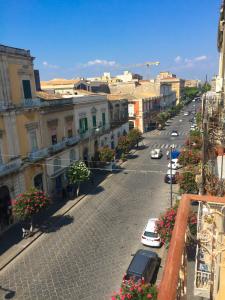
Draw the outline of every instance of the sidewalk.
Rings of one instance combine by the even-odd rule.
[[[101,186],[97,187],[101,182],[107,178],[110,173],[108,171],[100,170],[102,171],[96,170],[94,173],[94,183],[88,182],[81,185],[80,196],[77,197],[71,200],[65,200],[55,201],[47,210],[43,212],[35,218],[35,226],[34,235],[26,239],[22,238],[22,228],[20,222],[14,224],[0,236],[0,271],[12,261],[16,257],[30,245],[40,236],[45,232],[53,231],[56,226],[68,212],[72,208],[89,193],[97,193],[101,192]],[[65,219],[68,223],[69,218]]]

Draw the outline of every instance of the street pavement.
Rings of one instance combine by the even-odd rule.
[[[146,147],[141,147],[123,166],[122,170],[116,174],[111,175],[73,208],[50,233],[45,233],[28,248],[8,265],[0,274],[0,296],[3,300],[10,296],[14,299],[52,299],[97,300],[109,299],[114,291],[118,291],[123,276],[135,252],[139,249],[145,247],[141,245],[140,240],[142,231],[149,217],[157,217],[170,205],[169,194],[169,185],[165,184],[163,179],[166,172],[168,162],[165,157],[166,149],[164,145],[164,157],[160,160],[150,160],[150,153],[151,145],[156,144],[160,145],[175,144],[180,147],[184,144],[185,134],[178,137],[171,137],[169,133],[173,129],[187,133],[189,128],[188,117],[182,117],[182,123],[179,116],[174,118],[171,125],[157,135],[153,132],[146,133],[143,142]],[[149,249],[158,252],[162,257],[164,247],[160,249]]]

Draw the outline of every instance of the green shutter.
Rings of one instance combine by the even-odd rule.
[[[83,119],[85,120],[85,131],[89,130],[88,129],[88,122],[87,118]]]
[[[30,80],[22,80],[23,89],[24,93],[24,98],[27,99],[31,99],[32,97],[30,82]]]
[[[96,116],[94,114],[92,117],[93,127],[96,128]]]
[[[105,125],[105,113],[102,113],[102,121],[104,127]]]
[[[79,119],[79,131],[81,134],[83,130],[82,125],[82,119]]]

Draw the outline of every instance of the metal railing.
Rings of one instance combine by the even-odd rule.
[[[17,158],[16,160],[0,165],[0,176],[4,176],[14,172],[18,171],[21,166],[22,162],[21,159]]]
[[[48,156],[49,154],[49,148],[45,148],[41,149],[38,149],[33,151],[28,154],[28,159],[33,162],[34,161],[36,161],[44,158]]]
[[[72,99],[62,99],[48,100],[42,100],[39,98],[35,98],[33,99],[23,99],[23,105],[25,108],[40,107],[45,107],[61,105],[60,106],[71,104],[73,104],[73,103]]]
[[[60,151],[64,149],[66,146],[66,140],[62,141],[52,145],[53,146],[50,146],[49,150],[51,153],[55,153]]]
[[[71,146],[74,145],[80,141],[80,137],[78,136],[72,136],[74,137],[70,137],[66,139],[66,144],[67,146]]]

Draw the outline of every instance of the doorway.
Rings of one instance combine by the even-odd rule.
[[[12,216],[11,201],[10,194],[9,190],[7,186],[2,186],[0,189],[0,231],[1,231],[6,228],[6,227],[12,223]]]

